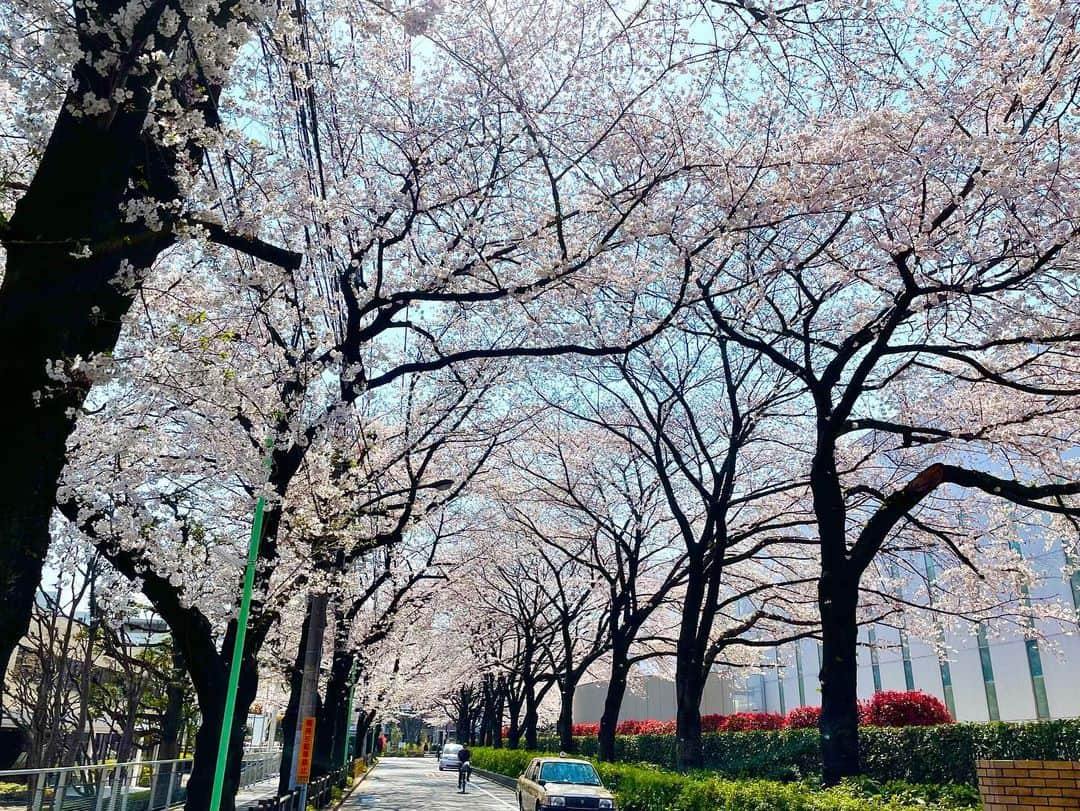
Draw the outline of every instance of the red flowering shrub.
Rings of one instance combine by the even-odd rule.
[[[783,717],[775,713],[753,712],[739,712],[724,717],[721,726],[721,731],[730,732],[762,730],[780,730],[783,725]]]
[[[616,733],[620,735],[657,735],[674,734],[675,721],[641,720],[623,720],[616,726]]]
[[[784,718],[784,728],[792,729],[817,728],[821,714],[821,710],[820,706],[805,706],[792,709]]]
[[[725,716],[721,714],[709,714],[701,716],[701,722],[702,732],[707,733],[712,733],[721,731],[723,727]]]
[[[598,735],[599,731],[599,723],[579,723],[572,726],[572,735],[576,737],[594,737]]]
[[[871,720],[871,709],[870,711],[871,702],[867,700],[858,700],[857,705],[858,717],[860,726],[872,726]]]
[[[944,704],[937,698],[921,691],[885,691],[875,694],[872,699],[860,705],[860,722],[864,725],[894,727],[930,725],[954,723]]]

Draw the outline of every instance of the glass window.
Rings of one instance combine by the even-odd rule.
[[[564,784],[598,786],[602,784],[592,764],[571,762],[551,762],[543,765],[541,773],[541,779],[546,782],[551,782]]]

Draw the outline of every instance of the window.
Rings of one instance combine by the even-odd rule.
[[[595,770],[590,764],[573,762],[551,762],[543,765],[541,772],[541,781],[564,784],[598,786],[602,784]]]

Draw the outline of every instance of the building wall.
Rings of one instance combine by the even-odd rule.
[[[974,633],[948,638],[948,669],[952,683],[952,697],[957,721],[991,721],[987,681],[992,682],[991,695],[996,694],[998,721],[1036,720],[1040,714],[1028,647],[1020,630],[1003,638],[987,638],[990,680],[985,678],[978,640]],[[734,674],[724,680],[714,676],[702,707],[703,713],[728,713],[741,710],[779,712],[803,705],[821,705],[818,679],[820,648],[815,640],[805,640],[780,647],[778,659],[767,655],[764,674]],[[1076,681],[1080,668],[1080,635],[1063,633],[1056,625],[1041,629],[1047,638],[1037,643],[1037,658],[1046,700],[1046,718],[1080,717],[1080,692]],[[878,682],[881,690],[906,690],[909,685],[898,630],[877,625],[873,630],[879,644],[875,657],[864,644],[859,651],[859,694],[863,699],[873,696]],[[1023,551],[1043,577],[1031,599],[1057,597],[1080,613],[1080,597],[1062,575],[1066,562],[1060,544],[1052,548],[1031,544]],[[643,696],[628,694],[620,718],[667,720],[675,717],[674,685],[670,681],[650,676]],[[946,700],[941,663],[932,647],[913,638],[909,642],[910,686]],[[580,689],[575,700],[575,721],[598,722],[602,710],[605,684],[594,684]],[[863,629],[859,640],[869,642],[870,629]],[[799,675],[798,657],[802,658],[802,679]]]

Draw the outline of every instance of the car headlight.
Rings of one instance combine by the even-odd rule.
[[[598,807],[601,809],[614,809],[614,801],[610,799],[600,799]]]
[[[560,796],[552,796],[548,798],[548,805],[551,807],[565,807],[565,798]]]

